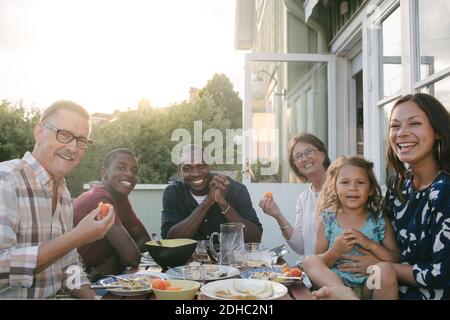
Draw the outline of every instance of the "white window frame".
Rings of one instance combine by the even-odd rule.
[[[243,112],[243,127],[244,135],[242,153],[243,174],[242,179],[243,183],[247,185],[252,185],[251,178],[247,173],[250,165],[250,157],[252,150],[252,145],[245,136],[247,130],[252,129],[251,112],[251,64],[254,62],[320,62],[327,63],[328,109],[327,107],[328,117],[328,154],[333,160],[336,156],[336,146],[337,142],[336,125],[336,91],[335,93],[336,77],[335,56],[331,54],[283,54],[261,53],[251,53],[245,55],[245,94]],[[279,149],[283,149],[282,145]]]
[[[412,82],[412,91],[416,93],[420,91],[430,85],[450,76],[450,66],[443,69],[429,76],[422,80],[420,73],[421,62],[420,43],[420,33],[419,16],[420,18],[418,0],[412,0],[408,2],[410,12],[411,22],[410,20],[411,28],[413,31],[414,36],[411,37],[411,40],[414,45],[415,51],[414,49],[411,56],[412,58],[412,75],[413,73]]]
[[[374,171],[378,178],[382,177],[385,168],[381,168],[382,159],[384,158],[384,152],[381,152],[382,135],[384,128],[380,128],[381,112],[385,105],[400,98],[402,95],[412,91],[411,68],[411,63],[407,53],[411,52],[410,29],[409,23],[404,23],[404,17],[409,15],[410,6],[408,4],[409,0],[390,0],[380,1],[372,1],[367,8],[365,17],[363,20],[363,51],[365,54],[363,61],[364,71],[363,75],[364,89],[364,130],[364,137],[365,141],[364,152],[364,156],[368,159],[374,162]],[[400,6],[401,13],[402,27],[401,33],[402,35],[402,85],[401,90],[387,97],[380,99],[380,68],[381,68],[379,55],[380,49],[380,33],[382,21]],[[379,182],[384,185],[384,180]]]
[[[385,105],[394,101],[404,95],[419,92],[424,88],[445,78],[450,77],[450,66],[422,80],[420,78],[420,46],[419,23],[418,0],[372,0],[368,6],[363,23],[363,51],[366,52],[364,64],[364,83],[367,90],[365,89],[364,101],[365,109],[364,119],[372,119],[364,125],[364,133],[365,141],[370,141],[370,144],[365,144],[365,157],[375,162],[374,171],[380,178],[385,168],[380,168],[381,160],[385,155],[380,150],[382,131],[386,128],[380,128],[380,111]],[[388,97],[381,99],[379,98],[380,94],[379,82],[380,76],[379,71],[380,65],[378,55],[379,51],[379,29],[371,27],[379,25],[396,7],[400,6],[401,19],[402,53],[402,86],[400,91]],[[380,181],[383,185],[385,181]]]

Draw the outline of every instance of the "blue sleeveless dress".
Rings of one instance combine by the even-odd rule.
[[[385,233],[385,224],[382,213],[381,212],[373,214],[367,213],[368,218],[364,226],[358,229],[362,233],[369,239],[381,244],[384,239]],[[345,230],[340,227],[337,221],[335,212],[323,212],[322,215],[325,234],[328,240],[329,248],[331,248],[337,236]],[[344,272],[340,271],[337,267],[340,263],[350,262],[347,260],[339,260],[332,266],[331,270],[335,272],[347,286],[354,287],[362,287],[367,279],[367,276],[356,277],[354,273]],[[363,255],[354,248],[347,252],[347,255]]]

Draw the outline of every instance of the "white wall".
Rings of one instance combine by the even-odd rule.
[[[268,191],[272,192],[274,199],[279,206],[281,211],[288,221],[293,225],[295,221],[295,205],[298,194],[310,185],[305,184],[295,183],[290,184],[284,183],[255,183],[247,185],[247,187],[250,194],[253,206],[263,226],[264,231],[263,232],[262,243],[265,247],[270,248],[278,245],[287,244],[275,219],[270,216],[266,215],[258,205],[259,201],[263,198],[264,193]],[[292,264],[300,258],[288,245],[289,254],[284,257],[289,264]]]

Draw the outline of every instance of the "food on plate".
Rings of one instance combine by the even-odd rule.
[[[215,292],[215,295],[220,298],[232,299],[237,300],[244,300],[265,299],[271,297],[273,294],[273,285],[269,282],[265,282],[262,286],[256,287],[251,288],[246,286],[245,283],[234,280],[232,288],[219,290]]]
[[[125,290],[142,290],[149,289],[151,284],[151,277],[141,276],[134,278],[119,278],[115,281],[111,283],[110,284],[110,285],[115,286],[122,286],[124,291]]]
[[[251,278],[263,280],[269,280],[269,279],[281,276],[281,274],[277,272],[267,271],[256,271],[258,272],[254,272],[251,274]]]
[[[283,268],[283,272],[282,276],[287,277],[301,277],[303,275],[303,271],[300,269],[296,267],[294,268],[286,268],[288,269]]]
[[[160,290],[177,291],[181,290],[182,288],[178,286],[174,285],[171,284],[168,280],[160,279],[154,279],[151,284],[152,288]]]
[[[265,198],[272,200],[273,198],[272,192],[265,192],[264,195]]]
[[[268,280],[280,283],[283,283],[284,285],[288,285],[294,282],[290,279],[279,278],[282,277],[286,277],[285,275],[279,272],[271,271],[255,271],[257,272],[253,272],[250,276],[250,278],[254,279],[263,280]]]
[[[100,207],[100,211],[98,215],[97,215],[100,219],[100,220],[105,218],[107,215],[109,211],[112,206],[111,204],[107,203],[103,203],[103,201],[100,201],[98,204],[99,209]]]
[[[169,281],[162,279],[154,279],[151,283],[152,288],[158,289],[161,290],[167,290],[165,289],[171,286]]]
[[[206,268],[206,280],[212,280],[227,276],[227,271],[223,270],[221,270],[218,266],[212,265],[208,265]]]

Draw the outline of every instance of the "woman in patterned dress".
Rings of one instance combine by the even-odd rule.
[[[426,94],[418,93],[413,95],[407,95],[396,102],[392,109],[389,124],[389,143],[387,151],[388,164],[387,171],[389,179],[385,202],[385,210],[390,217],[401,252],[401,263],[378,262],[369,252],[365,251],[363,256],[346,256],[350,263],[339,266],[342,270],[359,274],[369,265],[376,264],[380,269],[380,288],[374,291],[373,298],[390,299],[450,299],[450,115],[443,105],[435,98]],[[326,288],[316,294],[316,298],[323,299],[356,298],[347,290],[345,295],[339,288]]]
[[[389,132],[389,144],[387,152],[388,162],[388,173],[397,172],[389,185],[385,200],[387,212],[390,216],[402,254],[401,264],[379,263],[382,271],[381,285],[385,284],[382,297],[402,298],[407,299],[450,299],[450,115],[443,105],[435,98],[426,94],[420,93],[406,96],[396,102],[391,112]]]

